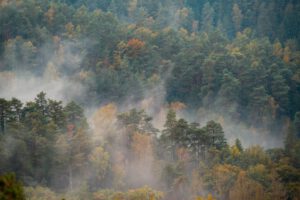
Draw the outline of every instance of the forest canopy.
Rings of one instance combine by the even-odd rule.
[[[0,0],[0,198],[26,199],[161,199],[165,200],[200,199],[279,199],[297,200],[300,194],[300,3],[295,0],[250,1],[234,0],[46,0]]]

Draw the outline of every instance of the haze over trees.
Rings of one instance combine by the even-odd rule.
[[[13,1],[0,0],[0,199],[64,199],[179,199],[222,199],[226,200],[247,199],[280,199],[298,200],[300,193],[300,2],[291,0],[282,1],[276,0],[269,1],[179,0],[20,0]]]

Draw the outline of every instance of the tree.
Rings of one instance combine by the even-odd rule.
[[[249,101],[248,108],[250,110],[250,114],[249,116],[252,121],[256,123],[258,123],[270,115],[270,111],[268,99],[269,97],[267,93],[265,88],[262,86],[260,86],[253,89],[250,95],[251,96]]]
[[[282,111],[280,112],[284,112],[289,113],[289,92],[290,88],[286,82],[286,81],[282,76],[282,75],[277,74],[272,77],[273,79],[271,85],[272,96],[274,97],[276,101],[279,105]]]
[[[193,123],[188,126],[190,126],[189,129],[188,144],[192,152],[194,153],[196,162],[199,163],[201,156],[203,157],[201,158],[205,158],[205,154],[207,146],[208,138],[203,128],[198,128],[199,124],[195,123]]]
[[[171,140],[172,135],[177,123],[176,114],[176,113],[174,110],[170,109],[167,114],[166,119],[164,126],[165,129],[162,132],[162,136],[161,134],[160,140],[167,150],[168,154],[170,154],[171,159],[174,160],[175,158],[175,150],[176,152],[175,146],[175,142],[172,138]]]
[[[97,147],[93,149],[89,156],[89,161],[91,165],[92,172],[91,173],[91,177],[96,177],[98,182],[101,181],[103,181],[105,176],[107,175],[107,172],[109,167],[110,157],[109,153],[105,151],[102,147]]]
[[[37,111],[44,117],[46,117],[48,114],[48,101],[46,99],[46,93],[42,92],[40,92],[35,99],[35,104],[37,108]]]
[[[64,113],[66,117],[67,129],[69,135],[73,135],[75,132],[81,128],[85,129],[86,127],[87,129],[87,124],[83,109],[77,104],[73,101],[72,101],[66,105],[64,109]]]
[[[213,30],[214,26],[214,18],[215,12],[213,8],[210,4],[209,2],[206,2],[202,10],[202,16],[201,27],[200,27],[202,31],[207,32],[211,32]]]
[[[221,107],[221,111],[227,114],[232,117],[237,116],[239,99],[238,97],[240,93],[241,88],[240,81],[236,78],[235,78],[231,72],[226,69],[223,72],[222,84],[220,89],[218,93],[218,97],[216,101],[217,107]]]
[[[139,55],[142,51],[145,45],[145,42],[142,41],[138,39],[134,38],[132,39],[130,39],[127,43],[127,53],[129,57],[134,57]]]
[[[164,134],[169,135],[171,135],[172,130],[176,125],[177,122],[176,117],[176,112],[174,110],[170,109],[167,114],[166,119],[166,123],[165,121],[164,127],[166,128],[164,132]]]
[[[65,113],[64,112],[62,104],[62,101],[57,101],[49,99],[48,102],[49,102],[48,109],[50,119],[54,121],[52,122],[55,123],[58,127],[61,130],[65,129],[66,125]]]
[[[0,128],[2,134],[6,133],[5,132],[6,126],[7,117],[8,107],[8,102],[4,99],[1,98],[0,101],[0,126],[1,130]]]
[[[232,11],[232,19],[234,23],[235,27],[235,31],[237,32],[240,31],[241,27],[241,24],[243,19],[243,15],[238,5],[238,4],[235,3],[233,6]]]
[[[250,166],[254,166],[258,164],[261,164],[268,165],[270,161],[270,157],[265,153],[262,147],[258,146],[253,146],[246,149],[245,149],[241,157],[240,165],[241,163],[242,167],[247,168]]]
[[[300,138],[300,112],[296,112],[294,118],[293,122],[293,126],[294,126],[297,137]]]
[[[237,167],[232,165],[225,164],[223,165],[219,164],[215,166],[214,167],[211,172],[213,184],[213,189],[219,197],[222,197],[226,199],[229,197],[229,192],[233,185],[240,171],[241,170]]]
[[[243,171],[241,171],[238,176],[236,181],[231,189],[230,188],[229,195],[229,200],[243,199],[244,200],[254,200],[252,199],[259,200],[264,200],[266,194],[265,194],[262,186],[258,183],[248,178],[245,172]]]
[[[206,134],[208,138],[207,145],[211,147],[215,147],[220,150],[225,147],[227,146],[226,139],[225,139],[223,130],[221,125],[220,124],[213,121],[209,121],[204,128]]]
[[[15,98],[12,98],[11,101],[7,102],[9,103],[9,111],[8,116],[9,114],[8,118],[9,116],[8,122],[20,122],[21,120],[22,115],[23,103],[19,100]]]
[[[18,180],[17,182],[15,175],[13,174],[6,174],[1,176],[0,177],[0,199],[15,200],[25,200],[25,197],[22,185]]]
[[[243,148],[240,140],[237,138],[235,141],[235,145],[241,153],[242,151],[243,153]]]
[[[48,188],[39,186],[35,187],[26,187],[24,188],[26,197],[30,199],[31,200],[38,200],[42,198],[46,198],[48,200],[54,200],[58,199],[57,195],[52,191]]]
[[[157,131],[157,129],[153,127],[152,122],[151,124],[152,118],[153,117],[148,116],[144,110],[137,111],[139,110],[136,109],[132,109],[128,112],[126,112],[118,115],[118,120],[120,125],[123,126],[128,129],[129,132],[132,133],[137,132],[150,135],[155,135]]]

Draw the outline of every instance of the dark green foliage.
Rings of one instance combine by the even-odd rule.
[[[72,51],[79,53],[83,58],[78,70],[65,70],[76,77],[81,72],[86,72],[88,76],[78,81],[87,86],[87,98],[82,98],[81,102],[87,105],[93,103],[100,104],[104,101],[121,102],[129,98],[135,101],[143,98],[144,92],[153,86],[153,77],[166,82],[166,97],[168,102],[181,101],[192,109],[196,109],[200,106],[225,113],[237,120],[246,120],[249,125],[257,125],[267,128],[274,127],[278,120],[293,116],[300,108],[299,99],[299,32],[297,15],[300,7],[298,2],[268,2],[260,1],[254,2],[198,1],[193,0],[173,2],[168,0],[158,1],[82,1],[39,1],[25,0],[18,3],[11,2],[0,7],[1,46],[0,57],[5,59],[0,64],[0,70],[23,70],[42,74],[48,59],[44,54],[45,45],[49,50],[56,53],[63,41],[75,43],[72,47]],[[133,39],[139,39],[144,46],[133,56],[128,42]]]
[[[10,173],[11,174],[5,174],[0,176],[0,199],[3,200],[25,200],[25,197],[22,185],[18,180],[17,182],[15,175]]]
[[[115,187],[112,180],[121,175],[114,171],[116,165],[120,165],[119,161],[114,161],[117,157],[113,154],[121,150],[127,163],[124,169],[126,173],[130,172],[127,168],[134,166],[138,163],[137,151],[147,150],[145,157],[149,156],[149,148],[152,149],[151,154],[160,168],[155,174],[160,177],[160,186],[173,198],[177,197],[181,199],[186,197],[190,187],[194,188],[192,193],[196,193],[198,181],[202,181],[206,190],[215,191],[222,196],[222,189],[232,190],[233,184],[238,178],[237,174],[241,171],[246,172],[248,178],[255,184],[260,184],[264,192],[271,190],[274,184],[279,184],[280,194],[293,198],[298,195],[299,175],[299,140],[296,135],[295,128],[297,124],[297,114],[287,137],[285,149],[272,149],[265,151],[262,147],[258,146],[243,148],[238,138],[233,146],[227,145],[222,126],[214,121],[209,121],[201,128],[198,123],[190,123],[183,119],[177,119],[175,111],[171,109],[167,114],[164,129],[161,134],[151,123],[152,119],[142,110],[133,109],[127,112],[116,115],[117,121],[117,127],[106,140],[103,148],[97,143],[93,143],[90,137],[85,116],[81,107],[74,102],[70,102],[66,106],[62,106],[60,102],[46,98],[46,93],[40,92],[33,102],[29,102],[23,107],[21,102],[14,98],[10,101],[2,100],[6,104],[12,106],[7,107],[6,131],[0,138],[0,169],[1,173],[9,171],[15,172],[17,177],[23,180],[26,185],[41,185],[49,187],[55,191],[63,192],[70,188],[73,192],[77,188],[81,188],[79,192],[82,197],[90,196],[93,190]],[[9,195],[20,192],[20,188],[16,190],[1,190],[0,194]],[[9,179],[5,178],[5,182],[15,180],[12,175]],[[41,192],[43,188],[36,188],[32,192]],[[7,146],[8,142],[14,145]],[[95,173],[100,176],[95,178]],[[13,199],[19,199],[16,195]],[[128,187],[132,183],[128,182]]]
[[[189,124],[186,120],[182,119],[177,120],[175,112],[173,110],[169,110],[168,114],[166,119],[165,128],[162,133],[161,139],[161,143],[166,149],[165,155],[168,157],[166,159],[177,160],[176,156],[176,152],[178,149],[183,147],[189,149],[194,157],[195,161],[199,162],[200,157],[201,158],[205,159],[205,155],[210,151],[208,150],[214,148],[221,151],[225,149],[227,145],[221,125],[213,121],[208,121],[205,127],[199,128],[199,124],[195,123],[191,123]]]
[[[63,110],[63,116],[65,116],[64,120],[66,121],[67,125],[73,125],[77,129],[80,127],[82,127],[86,128],[87,126],[86,117],[85,119],[83,108],[81,107],[73,101],[71,101],[71,102],[67,104]],[[55,114],[59,114],[61,113],[57,113]]]
[[[152,151],[151,159],[155,160],[155,168],[162,176],[162,183],[155,187],[165,186],[170,193],[170,199],[188,199],[182,194],[191,193],[195,197],[206,191],[213,192],[218,199],[229,199],[231,189],[238,177],[255,188],[262,188],[266,194],[259,193],[267,199],[295,199],[299,196],[300,136],[300,6],[298,1],[275,1],[171,0],[31,0],[0,1],[0,90],[6,89],[7,81],[20,74],[33,74],[39,78],[52,75],[47,68],[54,64],[55,78],[74,81],[85,88],[78,99],[66,104],[60,101],[48,99],[43,91],[34,100],[24,104],[16,98],[9,100],[0,97],[0,173],[12,171],[28,186],[43,185],[59,192],[81,187],[80,196],[97,189],[111,188],[126,189],[131,186],[124,178],[133,175],[123,174],[128,171],[130,162],[139,167],[138,159],[134,155]],[[237,124],[242,123],[259,134],[269,130],[274,137],[286,138],[284,148],[266,150],[260,147],[243,147],[237,138],[233,146],[227,144],[221,124],[211,120],[203,125],[176,118],[176,111],[170,110],[167,115],[165,125],[161,133],[152,124],[152,119],[145,111],[134,109],[113,117],[116,121],[116,127],[109,127],[92,140],[84,110],[75,101],[85,106],[98,106],[110,102],[123,105],[128,102],[132,105],[147,97],[156,99],[157,95],[168,104],[180,102],[187,106],[186,113],[196,113],[199,108],[233,120]],[[101,176],[95,178],[91,171],[97,171]],[[91,163],[107,167],[90,167]],[[73,64],[73,58],[79,59],[78,64]],[[206,120],[209,113],[203,113]],[[159,112],[155,107],[153,113]]]
[[[293,124],[293,125],[295,129],[296,135],[297,133],[298,138],[300,138],[300,112],[297,112],[294,117]]]
[[[63,107],[61,102],[49,99],[46,99],[46,93],[40,92],[33,102],[27,102],[25,106],[19,100],[14,98],[9,101],[2,99],[2,105],[5,105],[3,112],[2,124],[3,130],[0,140],[2,145],[1,152],[2,158],[0,171],[3,172],[11,171],[15,172],[18,177],[21,177],[26,184],[33,184],[36,182],[41,183],[46,185],[50,185],[51,177],[56,164],[55,157],[57,154],[55,147],[57,138],[62,134],[71,133],[75,135],[80,132],[79,136],[74,137],[75,142],[77,137],[83,138],[86,134],[87,124],[82,108],[73,102],[70,103]],[[79,151],[84,150],[79,144],[75,144],[76,149],[80,147]],[[12,145],[8,148],[6,143],[11,143]]]

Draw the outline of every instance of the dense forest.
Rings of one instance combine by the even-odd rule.
[[[132,200],[253,200],[299,200],[300,194],[300,2],[295,0],[257,0],[253,1],[235,0],[0,0],[0,199],[51,199]]]

